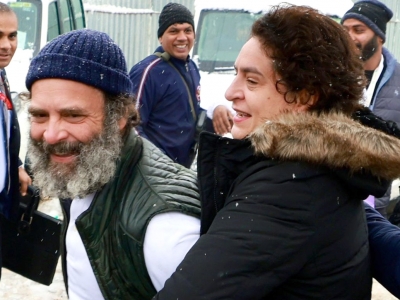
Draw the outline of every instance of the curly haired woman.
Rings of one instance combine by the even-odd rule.
[[[203,133],[199,150],[198,167],[202,205],[201,236],[155,299],[336,299],[345,300],[370,299],[372,282],[367,231],[363,201],[368,195],[380,196],[386,191],[389,181],[400,176],[400,140],[385,133],[363,125],[352,117],[360,108],[359,102],[365,85],[362,64],[352,41],[340,24],[308,7],[284,5],[275,7],[253,24],[251,37],[243,47],[235,63],[237,75],[225,94],[236,112],[231,133],[234,140]]]

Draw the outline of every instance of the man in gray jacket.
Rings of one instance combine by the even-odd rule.
[[[377,115],[386,120],[390,120],[396,122],[400,127],[400,65],[395,58],[383,45],[386,39],[386,25],[393,16],[393,12],[382,2],[375,0],[362,0],[355,3],[353,7],[345,13],[341,21],[344,27],[349,33],[359,50],[364,63],[364,68],[368,83],[363,104],[368,107]],[[385,217],[387,217],[387,208],[391,195],[391,188],[383,197],[375,199],[375,208]]]

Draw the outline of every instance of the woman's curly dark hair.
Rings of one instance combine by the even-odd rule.
[[[266,53],[273,61],[273,67],[279,79],[276,83],[277,90],[285,96],[285,100],[289,103],[300,101],[305,104],[309,101],[312,95],[316,95],[318,100],[310,106],[310,110],[320,112],[327,112],[333,110],[350,114],[360,107],[359,103],[365,86],[365,79],[362,61],[357,53],[356,47],[348,34],[341,25],[329,17],[321,14],[316,10],[305,6],[286,5],[273,6],[270,11],[255,22],[252,27],[252,36],[258,39]],[[304,92],[308,95],[308,97],[304,97]]]

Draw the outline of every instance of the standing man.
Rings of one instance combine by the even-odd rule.
[[[158,38],[161,45],[156,49],[154,54],[147,57],[132,68],[129,75],[133,83],[133,91],[137,98],[137,106],[141,119],[141,123],[137,128],[139,134],[152,142],[173,160],[186,167],[190,166],[194,158],[197,138],[196,126],[201,110],[200,105],[200,76],[197,66],[189,57],[189,53],[193,46],[195,37],[195,32],[193,15],[185,6],[175,3],[168,3],[163,9],[159,18]]]
[[[199,224],[200,206],[196,175],[193,171],[173,162],[149,141],[138,136],[133,128],[139,121],[134,99],[131,95],[132,85],[128,75],[124,56],[121,49],[105,33],[87,29],[69,32],[50,41],[31,62],[25,85],[31,93],[29,110],[31,126],[28,156],[30,160],[35,184],[47,196],[60,197],[64,216],[62,242],[62,258],[64,279],[70,299],[149,299],[161,288],[199,236]]]
[[[10,7],[5,4],[0,2],[0,213],[9,218],[15,216],[19,205],[19,192],[26,194],[27,186],[31,183],[29,177],[24,170],[19,159],[20,139],[19,125],[16,112],[13,107],[8,82],[4,68],[9,64],[17,48],[17,36],[18,24],[17,17]],[[2,264],[1,259],[1,237],[0,240],[0,277]]]
[[[341,22],[352,38],[359,50],[364,63],[364,68],[368,83],[365,95],[363,101],[365,106],[370,108],[375,114],[386,120],[390,120],[396,122],[400,127],[400,65],[393,56],[383,45],[386,39],[386,26],[393,15],[392,11],[384,4],[376,0],[363,0],[355,3],[353,7],[344,15]],[[375,198],[375,207],[384,217],[388,217],[386,210],[390,200],[390,195],[391,187],[382,198]]]

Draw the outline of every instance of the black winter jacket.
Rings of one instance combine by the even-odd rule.
[[[400,175],[400,141],[340,115],[331,115],[318,117],[305,113],[294,115],[283,115],[276,121],[266,123],[247,140],[232,140],[209,134],[202,134],[199,152],[198,172],[202,205],[202,235],[155,299],[241,299],[337,299],[344,300],[371,299],[371,279],[367,231],[362,200],[369,194],[381,196],[387,188],[389,180]]]
[[[9,190],[5,189],[0,191],[0,213],[11,219],[16,218],[19,205],[19,172],[18,167],[22,164],[19,158],[20,142],[20,131],[17,117],[17,113],[12,106],[10,133],[9,147],[5,149],[5,153],[9,155],[9,171],[5,176],[9,176],[10,184]],[[11,101],[11,96],[7,79],[4,69],[0,69],[0,76],[2,76],[4,82],[6,97]],[[7,144],[2,139],[0,147],[4,147]],[[7,130],[3,128],[4,124],[0,124],[0,130]],[[2,109],[5,104],[1,103],[0,109]],[[5,166],[0,166],[0,168],[5,168]]]

